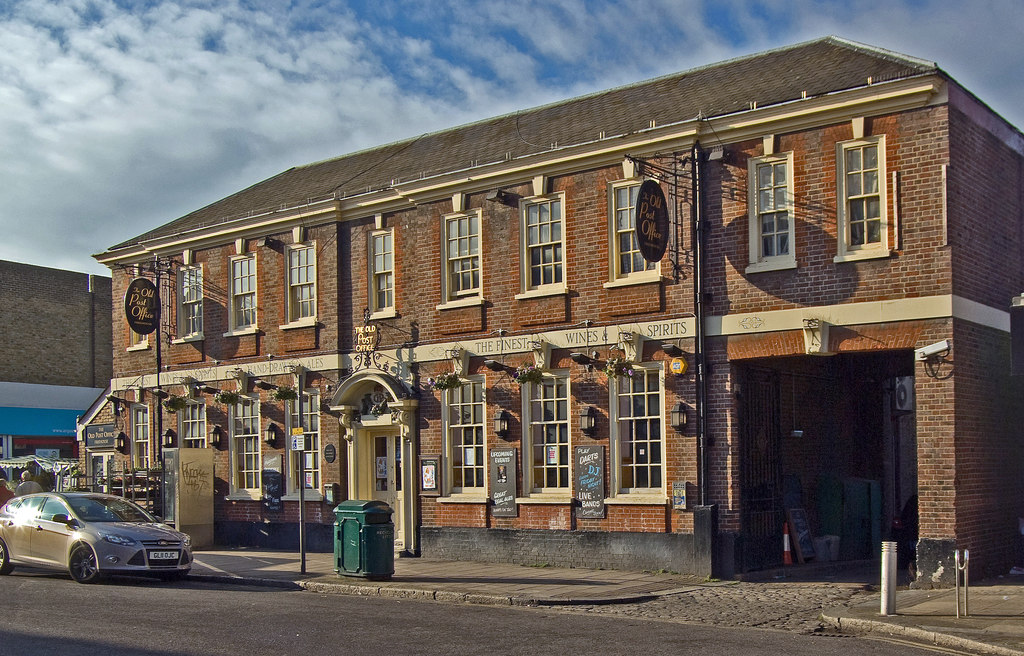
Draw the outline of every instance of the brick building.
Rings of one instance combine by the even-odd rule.
[[[221,544],[294,544],[300,461],[287,440],[295,428],[312,436],[302,461],[311,544],[329,550],[333,517],[323,497],[384,499],[394,507],[397,549],[432,557],[626,568],[660,568],[726,576],[781,564],[783,525],[795,519],[808,532],[795,537],[796,559],[874,559],[884,538],[916,546],[920,583],[950,583],[954,548],[970,548],[975,573],[999,573],[1013,563],[1018,516],[1024,515],[1019,384],[1009,376],[1009,305],[1024,283],[1020,261],[1024,174],[1024,137],[934,64],[831,37],[532,109],[292,169],[98,254],[112,268],[115,297],[136,277],[163,277],[163,366],[155,370],[154,343],[131,333],[114,312],[114,397],[94,420],[118,424],[128,438],[119,457],[152,462],[163,445],[214,447],[216,538]],[[668,210],[636,231],[634,209],[643,181],[656,180]],[[893,520],[919,523],[919,537],[893,532]]]
[[[69,458],[77,456],[75,435],[77,419],[99,396],[112,376],[110,278],[0,260],[0,457],[44,454]]]

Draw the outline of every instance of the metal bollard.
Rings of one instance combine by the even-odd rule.
[[[895,595],[897,584],[896,580],[897,570],[897,543],[893,541],[882,541],[881,581],[881,603],[880,614],[885,615],[895,615],[896,611]]]
[[[955,573],[956,609],[956,618],[960,618],[960,583],[961,571],[963,574],[964,600],[963,608],[964,610],[963,616],[968,618],[969,614],[969,578],[968,574],[969,550],[964,549],[962,556],[960,550],[955,550]]]

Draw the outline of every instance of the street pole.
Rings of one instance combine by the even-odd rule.
[[[306,440],[305,425],[303,413],[303,403],[304,391],[302,387],[302,377],[298,376],[298,383],[297,406],[299,425],[301,432],[301,440],[302,450],[298,452],[299,465],[298,469],[299,481],[299,540],[300,562],[300,573],[305,574],[306,570],[305,520],[305,468]]]

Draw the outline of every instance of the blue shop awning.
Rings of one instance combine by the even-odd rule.
[[[76,436],[76,420],[84,410],[31,408],[17,407],[0,407],[0,434],[19,436],[50,436],[54,435],[69,436]]]

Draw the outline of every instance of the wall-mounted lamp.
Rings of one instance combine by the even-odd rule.
[[[509,204],[514,200],[513,195],[506,191],[501,189],[497,189],[487,194],[485,198],[486,201],[504,204]]]
[[[266,444],[272,447],[274,446],[276,441],[277,435],[277,429],[276,424],[270,423],[267,427],[264,436],[264,440]]]
[[[570,355],[571,360],[576,363],[582,365],[590,365],[593,363],[593,359],[585,353],[577,352],[571,352]]]
[[[688,418],[686,406],[681,402],[677,402],[670,411],[669,425],[677,431],[682,432],[686,426]]]
[[[581,430],[584,434],[591,435],[596,432],[597,414],[596,409],[592,406],[583,406],[579,412],[579,425]]]
[[[276,390],[279,386],[270,382],[262,380],[258,380],[253,384],[261,389],[266,390]]]
[[[496,360],[490,359],[485,359],[483,363],[485,367],[493,371],[500,372],[506,370],[506,365]]]
[[[163,446],[166,448],[170,448],[175,446],[176,440],[176,435],[173,429],[168,428],[163,435]]]
[[[127,454],[128,450],[128,437],[124,432],[120,432],[115,439],[115,449],[119,452],[123,454]]]
[[[660,347],[662,351],[671,357],[682,357],[684,353],[682,349],[678,345],[671,343],[662,343]]]
[[[223,429],[219,426],[214,425],[209,441],[210,446],[216,448],[220,448],[222,443],[224,434]]]
[[[503,439],[507,438],[509,433],[510,417],[508,412],[503,409],[498,409],[493,418],[494,432],[497,436]]]
[[[151,391],[152,395],[158,399],[164,399],[168,397],[169,393],[162,389],[153,389]]]
[[[206,394],[215,394],[221,390],[215,387],[206,385],[203,385],[199,387],[198,386],[197,391]]]

